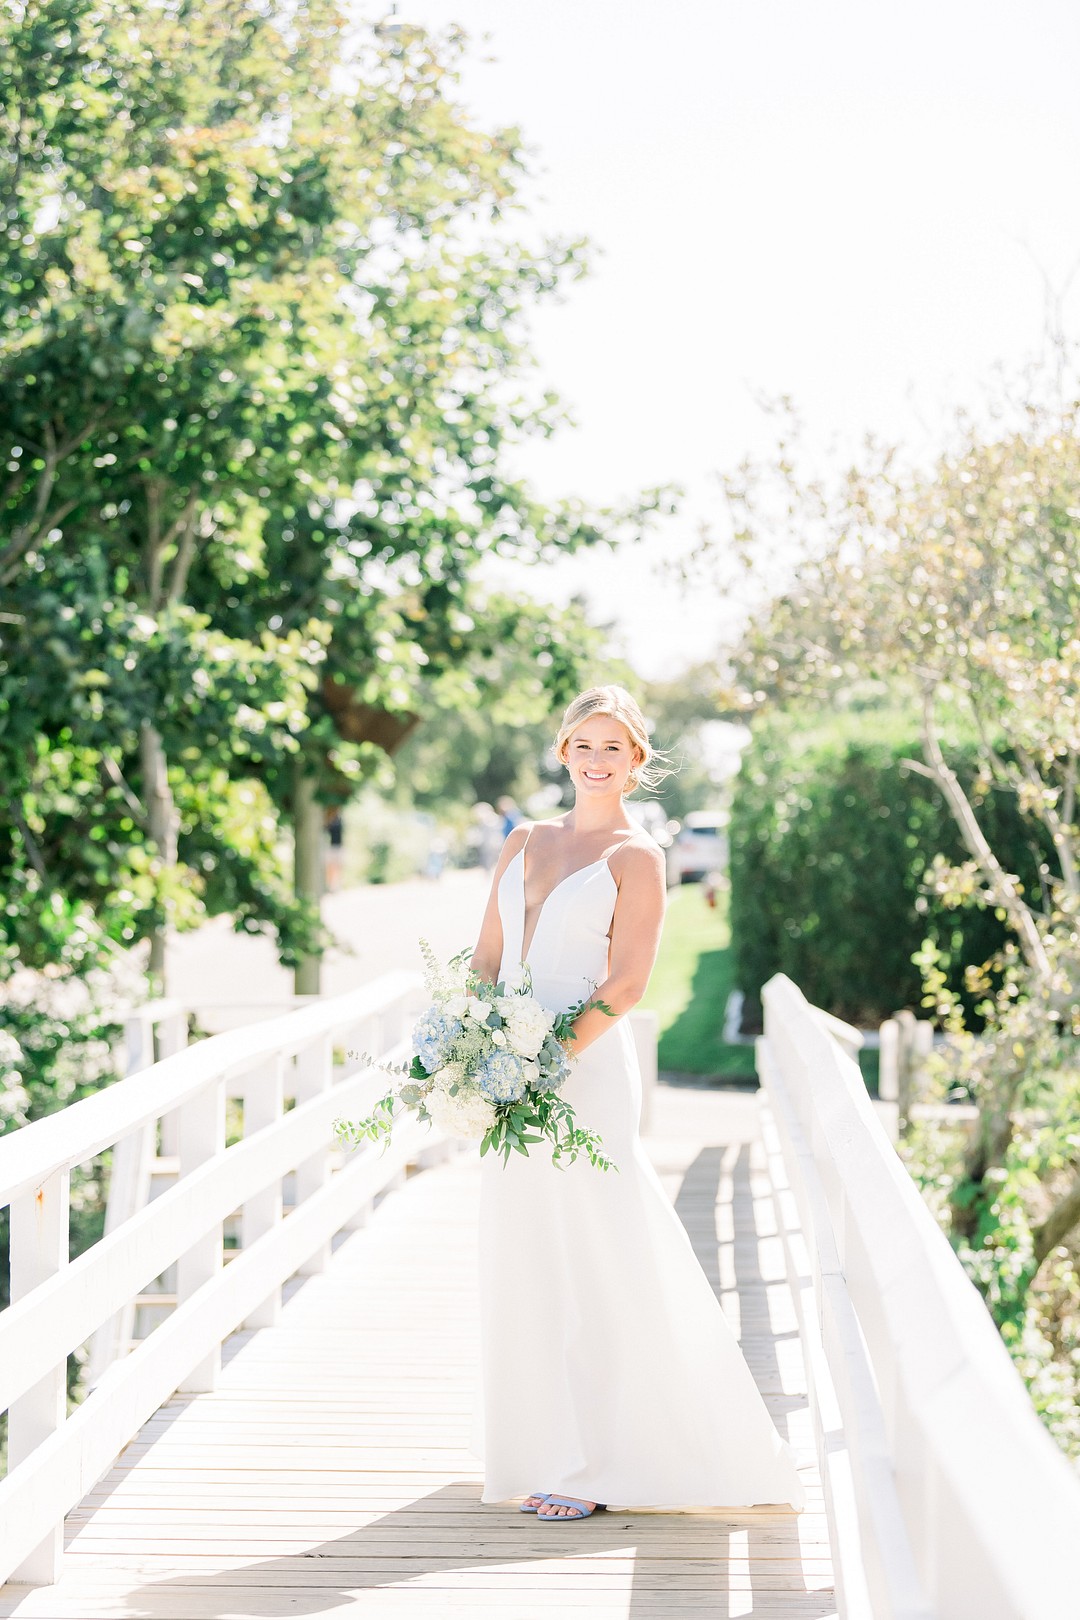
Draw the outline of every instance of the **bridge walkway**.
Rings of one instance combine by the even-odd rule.
[[[37,1620],[252,1620],[349,1612],[391,1617],[439,1613],[511,1620],[613,1616],[644,1620],[701,1615],[778,1620],[827,1620],[837,1614],[823,1497],[815,1459],[801,1349],[752,1096],[662,1085],[655,1094],[649,1148],[779,1426],[795,1448],[810,1498],[803,1515],[765,1510],[610,1511],[578,1524],[542,1525],[508,1505],[480,1505],[480,1467],[467,1448],[471,1388],[476,1356],[475,1245],[478,1164],[466,1153],[415,1175],[381,1201],[364,1228],[341,1237],[328,1271],[292,1284],[277,1325],[232,1335],[216,1392],[173,1399],[158,1411],[68,1519],[65,1573],[53,1588],[0,1588],[0,1615]]]

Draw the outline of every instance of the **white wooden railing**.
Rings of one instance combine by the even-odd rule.
[[[103,1235],[108,1236],[133,1217],[151,1200],[155,1175],[173,1180],[179,1173],[178,1144],[179,1117],[175,1111],[126,1134],[112,1147]],[[156,999],[133,1009],[125,1023],[125,1075],[133,1075],[153,1066],[154,1062],[183,1050],[188,1045],[188,1010],[176,999]],[[130,1349],[135,1341],[137,1313],[144,1296],[136,1295],[127,1300],[121,1310],[102,1323],[91,1339],[84,1374],[86,1385],[94,1388],[111,1364]],[[173,1267],[163,1279],[175,1291]],[[162,1291],[157,1298],[169,1297]]]
[[[9,1411],[9,1473],[0,1484],[0,1579],[45,1584],[59,1578],[64,1515],[85,1495],[156,1408],[176,1391],[207,1391],[216,1385],[222,1341],[239,1326],[263,1326],[276,1320],[284,1281],[324,1269],[335,1232],[360,1223],[376,1198],[403,1177],[407,1164],[439,1157],[449,1146],[425,1125],[403,1120],[388,1151],[367,1148],[343,1157],[333,1144],[334,1118],[364,1114],[386,1086],[386,1075],[360,1065],[348,1052],[401,1053],[407,1029],[423,998],[419,976],[399,972],[352,993],[179,1049],[123,1081],[0,1140],[0,1207],[11,1205],[11,1304],[0,1316],[0,1409]],[[179,1159],[177,1181],[68,1263],[68,1207],[71,1170],[139,1133],[160,1139],[163,1120]],[[105,1370],[83,1402],[66,1417],[66,1358],[124,1310],[141,1289],[175,1264],[176,1307],[148,1338]],[[222,1223],[239,1209],[243,1248],[223,1265]],[[226,1102],[241,1099],[243,1137],[226,1149]],[[295,1208],[283,1219],[282,1183],[289,1176]]]
[[[859,1071],[791,981],[779,974],[764,988],[765,1034],[757,1047],[770,1166],[780,1205],[789,1274],[798,1304],[842,1615],[847,1620],[1056,1620],[1080,1612],[1075,1558],[1080,1541],[1080,1482],[1039,1421],[990,1317],[876,1119]]]

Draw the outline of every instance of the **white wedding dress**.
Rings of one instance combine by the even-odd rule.
[[[806,1496],[790,1450],[775,1429],[734,1335],[639,1139],[641,1083],[631,1029],[621,1018],[583,1053],[563,1089],[581,1125],[598,1131],[619,1172],[595,1170],[584,1156],[560,1170],[545,1147],[533,1146],[528,1157],[487,1154],[482,1161],[480,1227],[481,1365],[471,1446],[484,1461],[484,1503],[540,1491],[626,1507],[782,1504],[801,1510]],[[528,957],[537,998],[551,1009],[569,1009],[606,978],[610,929],[618,888],[605,859],[570,873],[549,895],[537,919]],[[519,964],[524,943],[524,849],[508,864],[497,891],[504,943],[501,979]]]

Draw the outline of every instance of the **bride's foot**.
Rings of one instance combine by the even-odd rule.
[[[553,1517],[560,1517],[573,1519],[588,1516],[598,1505],[594,1502],[583,1499],[568,1499],[559,1502],[549,1501],[544,1503],[538,1510],[538,1516],[546,1518]]]
[[[545,1502],[547,1493],[534,1493],[526,1498],[521,1505],[522,1511],[538,1511],[541,1505]]]

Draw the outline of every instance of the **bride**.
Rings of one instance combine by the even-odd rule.
[[[573,808],[554,820],[513,828],[498,859],[473,967],[495,983],[528,966],[538,1000],[562,1011],[590,998],[574,1025],[573,1071],[563,1090],[581,1126],[597,1130],[617,1169],[602,1173],[582,1158],[560,1169],[540,1147],[527,1157],[488,1155],[482,1160],[480,1217],[481,1393],[474,1416],[473,1448],[485,1461],[484,1502],[527,1496],[520,1509],[544,1519],[581,1519],[610,1502],[625,1507],[725,1506],[785,1503],[799,1511],[806,1498],[791,1453],[776,1431],[729,1325],[640,1141],[641,1079],[626,1017],[645,991],[660,941],[665,897],[664,861],[660,849],[626,812],[624,797],[649,778],[650,744],[640,708],[625,689],[607,685],[583,692],[568,707],[555,744],[575,791]]]

